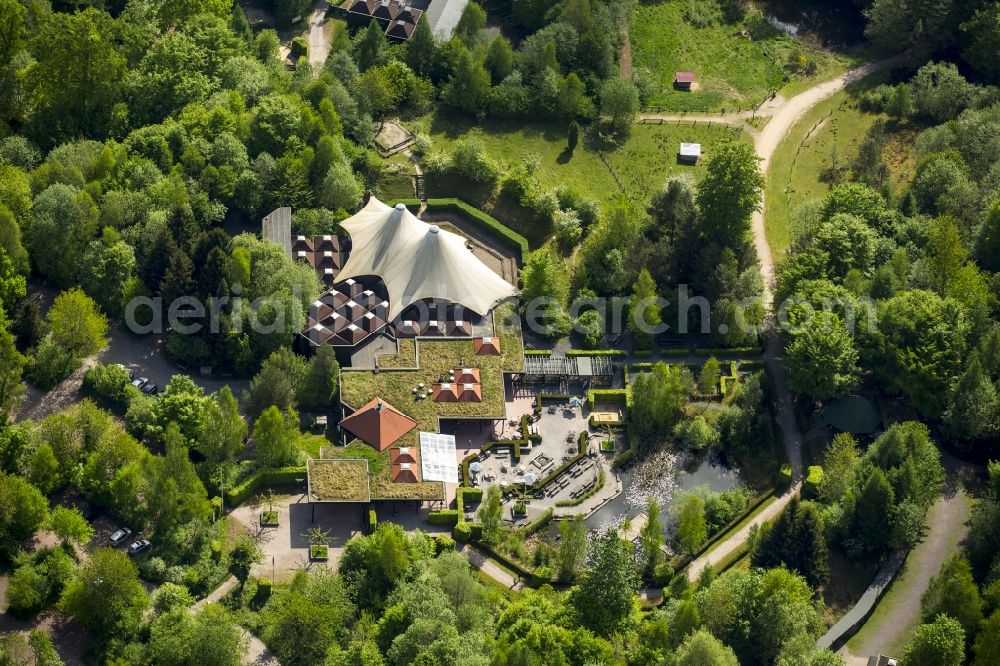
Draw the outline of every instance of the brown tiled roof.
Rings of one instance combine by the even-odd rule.
[[[458,391],[458,400],[461,402],[482,402],[481,384],[477,383],[465,383],[457,385]]]
[[[500,337],[478,337],[473,340],[474,353],[478,356],[499,356],[501,352],[500,349]]]
[[[465,384],[470,383],[477,384],[481,382],[479,368],[455,368],[454,373],[454,380],[456,384]]]
[[[436,402],[455,402],[458,398],[456,385],[452,383],[437,383],[433,385],[432,390],[433,400]]]
[[[391,465],[391,475],[393,483],[416,483],[418,480],[415,471],[415,464],[409,463],[395,463]]]
[[[352,414],[340,422],[340,426],[353,434],[379,451],[383,451],[405,434],[416,427],[417,423],[414,419],[404,414],[378,396]]]
[[[416,463],[416,449],[409,447],[396,447],[390,449],[390,460],[391,464],[404,463]]]
[[[411,36],[415,29],[415,23],[408,20],[401,20],[397,19],[392,22],[386,32],[387,36],[403,39],[407,39]]]
[[[349,11],[371,15],[379,3],[375,0],[358,0],[351,4]]]

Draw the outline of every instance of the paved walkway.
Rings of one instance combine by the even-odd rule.
[[[975,468],[943,453],[942,461],[948,473],[945,493],[933,504],[928,512],[924,537],[910,552],[895,582],[881,599],[871,616],[853,639],[841,650],[841,654],[856,659],[865,659],[868,655],[880,653],[898,657],[901,650],[920,622],[921,600],[933,576],[939,572],[945,561],[953,555],[968,532],[968,521],[971,511],[971,500],[963,487],[963,480],[977,473]]]
[[[310,64],[321,67],[324,65],[331,48],[330,42],[326,27],[327,20],[326,15],[330,5],[329,0],[320,0],[313,7],[308,20],[308,27],[305,33],[308,44],[308,57]]]
[[[521,591],[526,587],[519,577],[515,578],[505,569],[474,546],[467,544],[456,544],[456,550],[466,556],[472,566],[481,571],[502,585],[513,591]]]

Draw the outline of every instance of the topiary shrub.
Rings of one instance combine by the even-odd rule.
[[[441,534],[436,536],[434,542],[435,554],[438,555],[455,549],[455,540],[446,534]]]
[[[803,488],[803,496],[807,498],[815,497],[819,486],[823,479],[824,474],[823,469],[819,466],[809,466]]]
[[[453,533],[455,541],[462,543],[469,543],[472,539],[472,527],[470,523],[466,523],[462,522],[455,525]]]
[[[793,475],[791,465],[786,463],[781,466],[779,473],[779,478],[780,482],[786,486],[790,486],[792,482]]]

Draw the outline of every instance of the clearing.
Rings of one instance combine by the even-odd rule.
[[[802,117],[782,141],[773,157],[766,184],[766,237],[776,264],[780,264],[791,242],[791,222],[798,208],[806,202],[824,197],[834,182],[828,177],[840,169],[849,169],[858,155],[858,151],[868,129],[880,116],[861,111],[848,92],[843,91],[818,104]]]
[[[654,83],[648,105],[668,111],[697,111],[746,109],[760,102],[773,90],[779,90],[791,82],[797,84],[795,93],[810,82],[829,79],[847,69],[849,59],[807,45],[775,29],[760,12],[749,12],[741,22],[696,27],[685,20],[685,9],[689,3],[682,0],[669,0],[654,4],[637,3],[631,17],[631,46],[633,71],[648,70]],[[675,72],[693,70],[698,83],[697,90],[691,92],[675,91],[673,85]],[[792,59],[798,68],[807,68],[809,73],[793,80],[786,75],[786,64]]]

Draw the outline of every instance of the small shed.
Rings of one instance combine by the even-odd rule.
[[[697,163],[701,155],[701,145],[697,143],[681,143],[678,155],[678,161],[682,163],[693,164]]]
[[[675,73],[674,87],[679,90],[690,91],[695,83],[695,74],[691,71],[679,71]]]

